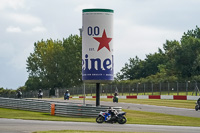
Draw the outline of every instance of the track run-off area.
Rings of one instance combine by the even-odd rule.
[[[108,131],[135,132],[150,132],[171,133],[199,133],[200,129],[200,127],[178,126],[173,126],[153,125],[131,124],[126,124],[122,125],[118,124],[111,124],[105,123],[101,124],[85,122],[72,122],[50,121],[29,120],[13,119],[8,119],[0,118],[0,132],[5,133],[31,133],[35,131],[61,130],[75,130],[96,131]],[[149,105],[144,104],[124,103],[118,102],[120,103],[115,103],[102,101],[101,100],[100,105],[112,106],[116,106],[121,107],[124,109],[142,111],[159,113],[175,115],[193,117],[199,117],[200,119],[200,111],[196,111],[193,109],[180,108],[163,106]],[[82,104],[84,100],[76,100],[70,99],[69,101],[65,101],[66,102],[78,103]],[[85,103],[88,104],[94,104],[95,106],[95,101],[86,100]],[[51,100],[60,101],[64,101],[64,100],[59,99],[55,98],[56,99],[48,99]]]
[[[151,112],[167,114],[174,115],[184,116],[191,117],[199,117],[200,119],[200,111],[195,111],[195,109],[181,108],[172,107],[162,106],[151,105],[143,104],[127,103],[120,102],[118,103],[108,102],[102,101],[101,100],[100,105],[111,106],[122,107],[122,109],[134,110],[141,111]],[[70,99],[69,101],[65,101],[67,102],[78,103],[83,104],[83,99],[81,100],[76,100]],[[85,103],[86,104],[91,104],[95,105],[95,101],[90,100],[86,100]],[[58,101],[63,101],[65,100],[57,99],[56,98],[53,100]],[[194,103],[194,108],[195,106],[195,101]]]
[[[30,120],[10,119],[8,119],[0,118],[0,132],[3,133],[31,133],[35,131],[39,131],[58,130],[76,130],[95,131],[109,131],[116,132],[114,131],[129,132],[148,132],[171,133],[199,133],[200,129],[200,127],[194,127],[176,126],[170,126],[154,125],[150,125],[130,124],[126,124],[122,125],[118,124],[99,124],[95,123],[79,122],[68,122],[50,121],[46,121]]]

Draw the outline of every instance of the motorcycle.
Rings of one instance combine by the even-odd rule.
[[[118,96],[113,96],[113,103],[116,103],[114,102],[118,103]]]
[[[126,112],[122,112],[118,113],[112,117],[111,118],[111,114],[105,111],[101,111],[96,119],[96,122],[99,123],[104,123],[102,122],[110,123],[114,123],[118,122],[120,124],[125,124],[127,120],[125,116],[123,115],[126,115]]]
[[[197,111],[200,110],[200,105],[196,102],[195,110]]]
[[[42,100],[43,93],[41,92],[39,93],[38,94],[38,99],[41,98]]]
[[[64,100],[67,100],[65,99],[69,100],[69,94],[64,94]]]

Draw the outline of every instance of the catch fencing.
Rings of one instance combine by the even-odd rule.
[[[110,107],[108,106],[97,106],[97,107],[91,104],[85,104],[85,105],[78,103],[74,103],[55,101],[42,100],[28,99],[20,99],[6,98],[0,97],[0,108],[6,108],[15,109],[32,111],[41,112],[51,113],[52,115],[63,116],[71,116],[92,117],[96,117],[99,113],[101,111],[106,110]],[[120,111],[123,109],[120,107],[112,107],[118,111]],[[51,107],[55,106],[54,107],[54,108]]]
[[[195,81],[190,81],[180,82],[176,81],[178,82],[163,82],[155,83],[151,82],[141,83],[140,82],[136,83],[122,83],[114,84],[116,83],[108,84],[101,84],[100,87],[100,95],[103,96],[109,96],[113,95],[116,91],[118,92],[120,96],[144,95],[177,95],[200,96],[200,90],[199,92],[200,83]],[[66,90],[69,90],[71,96],[84,96],[84,87],[85,89],[85,95],[88,96],[94,96],[96,93],[96,85],[94,84],[87,84],[83,85],[84,84],[81,85],[68,88],[62,88],[46,89],[42,89],[44,94],[43,96],[44,98],[56,96],[54,97],[63,97]],[[38,94],[38,91],[25,91],[27,92],[22,92],[22,97],[25,98],[37,98]],[[0,97],[16,98],[16,94],[1,94],[0,92]]]
[[[117,91],[121,97],[122,96],[127,95],[125,96],[137,95],[189,95],[200,96],[200,90],[199,92],[200,83],[193,81],[180,82],[176,81],[178,82],[165,82],[153,83],[149,82],[143,83],[137,82],[139,83],[135,83],[129,84],[131,83],[111,84],[101,84],[100,89],[100,95],[103,96],[107,96],[112,95]],[[84,85],[80,86],[76,86],[69,88],[57,88],[58,94],[59,96],[63,96],[64,92],[67,90],[69,90],[70,94],[74,96],[77,95],[84,95]],[[96,85],[94,84],[85,84],[85,92],[86,96],[93,96],[95,93],[96,95]]]

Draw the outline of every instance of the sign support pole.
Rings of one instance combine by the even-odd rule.
[[[100,83],[96,83],[96,106],[100,106]]]

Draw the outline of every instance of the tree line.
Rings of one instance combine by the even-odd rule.
[[[144,60],[139,59],[137,56],[129,59],[128,63],[125,63],[125,65],[116,75],[114,83],[127,82],[167,82],[181,81],[179,80],[185,81],[190,79],[200,81],[200,30],[198,26],[193,30],[189,30],[182,35],[180,41],[174,40],[168,40],[163,44],[163,48],[158,48],[158,52],[152,54],[148,54]],[[34,43],[34,50],[27,58],[27,71],[29,75],[25,85],[19,88],[25,91],[29,90],[33,90],[55,88],[65,88],[79,85],[82,83],[81,76],[82,70],[81,66],[82,62],[82,38],[77,35],[70,35],[69,37],[62,40],[54,40],[50,39],[38,41]],[[9,93],[9,89],[0,88],[0,93],[4,92]]]
[[[114,78],[118,81],[129,81],[136,82],[140,81],[145,82],[158,82],[175,81],[196,80],[200,80],[200,75],[199,77],[200,71],[200,30],[198,26],[193,30],[189,30],[183,34],[180,40],[180,41],[175,40],[169,41],[171,40],[166,40],[166,41],[163,45],[163,49],[159,48],[158,47],[158,51],[153,54],[148,54],[144,60],[139,59],[137,56],[134,58],[130,58],[128,63],[126,63],[124,67],[116,74],[116,78]]]

